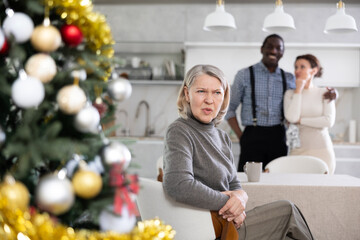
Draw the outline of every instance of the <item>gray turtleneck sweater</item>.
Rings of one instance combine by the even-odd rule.
[[[241,184],[237,177],[237,173],[234,162],[234,158],[231,149],[231,141],[228,135],[222,130],[215,127],[213,123],[205,124],[198,121],[192,116],[187,119],[179,118],[168,127],[165,138],[164,157],[164,177],[163,186],[166,193],[171,197],[177,201],[197,207],[212,210],[218,210],[225,205],[229,197],[221,193],[223,191],[241,189]]]

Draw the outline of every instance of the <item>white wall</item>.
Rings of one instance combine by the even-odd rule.
[[[316,80],[318,86],[339,87],[360,87],[360,44],[356,46],[337,45],[333,44],[305,44],[300,43],[296,44],[286,44],[286,49],[282,58],[278,65],[286,71],[293,72],[294,59],[298,56],[307,53],[317,56],[324,70],[323,77]],[[257,44],[249,43],[226,43],[216,43],[212,44],[204,43],[186,43],[186,63],[185,67],[187,71],[196,64],[211,64],[217,66],[223,70],[231,85],[237,72],[240,68],[245,68],[258,62],[262,57],[260,51],[261,43]],[[341,58],[341,63],[338,62]]]
[[[234,15],[238,29],[234,31],[220,33],[206,32],[201,29],[206,15],[214,10],[216,3],[202,4],[159,4],[155,5],[147,4],[140,4],[96,5],[95,10],[105,14],[112,29],[115,40],[119,43],[166,43],[173,42],[177,43],[192,42],[241,42],[260,43],[268,33],[261,31],[263,20],[266,15],[273,11],[274,5],[271,0],[269,4],[226,4],[226,10]],[[290,33],[281,34],[285,41],[285,45],[293,43],[360,44],[360,32],[343,35],[327,35],[323,33],[326,18],[335,13],[336,0],[332,3],[320,4],[298,4],[284,3],[284,10],[294,17],[297,29]],[[166,126],[177,117],[176,104],[177,91],[179,86],[173,85],[135,85],[133,89],[133,94],[130,99],[120,104],[119,108],[126,109],[129,113],[132,134],[141,135],[144,130],[145,119],[135,119],[134,117],[137,103],[142,99],[146,99],[150,103],[151,115],[151,122],[155,129],[155,136],[163,136]],[[360,90],[356,88],[348,89],[338,88],[340,95],[337,105],[337,119],[335,127],[331,129],[333,136],[340,140],[347,140],[347,128],[349,119],[356,119],[360,124],[360,115],[357,104],[353,101],[360,102]],[[355,4],[347,4],[346,12],[355,18],[359,27],[360,21],[360,3]],[[358,123],[358,140],[360,135],[360,128]],[[340,58],[338,64],[344,64]],[[143,111],[141,117],[145,117]],[[178,54],[180,55],[180,48]]]

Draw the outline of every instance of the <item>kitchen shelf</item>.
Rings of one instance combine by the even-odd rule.
[[[129,79],[130,83],[136,85],[179,85],[179,86],[181,85],[183,81],[181,80],[133,80]]]

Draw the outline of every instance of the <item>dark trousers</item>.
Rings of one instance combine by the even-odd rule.
[[[240,140],[240,157],[238,167],[238,171],[243,173],[243,167],[247,161],[262,162],[263,164],[263,168],[264,170],[266,165],[272,160],[279,157],[287,155],[286,134],[284,125],[277,125],[269,127],[255,126],[246,126],[242,136]]]

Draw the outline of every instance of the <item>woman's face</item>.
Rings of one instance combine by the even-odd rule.
[[[295,75],[296,79],[301,79],[309,81],[310,80],[313,78],[317,71],[317,68],[311,68],[311,65],[309,61],[305,59],[298,59],[295,63]]]
[[[220,80],[214,77],[204,74],[196,78],[193,83],[189,90],[186,86],[184,89],[186,100],[190,105],[191,111],[194,117],[198,120],[204,123],[210,123],[218,114],[222,105],[224,97],[224,91],[221,85]]]

